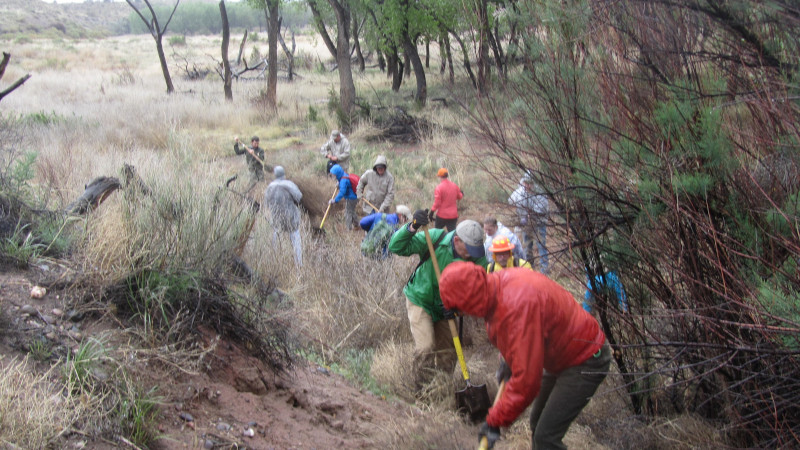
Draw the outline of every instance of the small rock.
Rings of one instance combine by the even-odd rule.
[[[21,314],[37,315],[38,313],[37,309],[31,305],[25,304],[27,305],[22,306],[20,310]]]
[[[193,416],[190,414],[185,412],[181,412],[179,415],[179,417],[183,420],[187,422],[191,422],[194,421]]]
[[[63,310],[62,310],[58,308],[53,308],[51,311],[52,315],[56,317],[62,317],[64,313]]]
[[[43,314],[42,313],[39,317],[48,325],[54,323],[55,319],[54,317],[49,315]]]
[[[45,334],[45,337],[50,340],[56,340],[57,336],[55,332],[50,332]]]
[[[231,429],[231,425],[228,424],[223,422],[221,422],[216,425],[216,429],[220,431],[227,431]]]
[[[246,428],[248,429],[244,430],[243,435],[247,437],[254,437],[255,435],[255,431],[251,428]]]
[[[204,442],[204,448],[207,449],[213,449],[215,445],[214,441],[210,440],[211,439],[206,439]]]
[[[35,286],[31,288],[30,297],[35,299],[39,299],[43,298],[46,294],[47,292],[46,288],[39,286]]]
[[[78,341],[82,338],[82,334],[80,332],[76,332],[76,331],[71,330],[67,332],[67,335],[71,338],[77,341]]]
[[[73,445],[74,448],[81,449],[85,447],[87,442],[82,440],[74,444]]]
[[[326,368],[320,366],[318,367],[317,368],[317,372],[321,373],[325,375],[330,375],[330,371]]]

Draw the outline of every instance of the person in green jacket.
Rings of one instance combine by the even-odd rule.
[[[406,304],[411,332],[415,343],[414,368],[416,386],[419,390],[432,379],[436,369],[449,373],[453,371],[457,359],[447,319],[453,318],[452,313],[444,309],[440,296],[437,277],[424,234],[416,232],[429,223],[429,212],[425,210],[417,210],[413,216],[413,221],[397,230],[393,235],[389,245],[390,252],[400,256],[420,255],[420,263],[415,269],[404,288],[403,292],[407,299]],[[488,264],[483,244],[484,238],[483,226],[473,220],[464,220],[456,226],[455,230],[449,232],[444,229],[433,229],[429,231],[440,270],[455,261],[470,261],[485,268]]]

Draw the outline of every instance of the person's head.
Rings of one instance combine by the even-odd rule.
[[[512,256],[512,251],[516,246],[505,236],[499,236],[493,240],[489,250],[492,254],[493,258],[500,266],[505,267],[508,261]]]
[[[453,244],[456,252],[461,259],[478,259],[485,256],[485,251],[483,243],[485,238],[483,229],[479,223],[473,220],[464,220],[456,226],[455,236],[453,238]]]
[[[340,142],[341,138],[341,134],[339,130],[333,130],[331,133],[331,138],[333,141],[337,143]]]
[[[336,164],[331,167],[330,172],[331,175],[335,176],[336,179],[339,180],[344,176],[344,171],[340,165]]]
[[[283,167],[278,165],[274,167],[273,172],[275,179],[283,179],[285,176],[285,171]]]
[[[493,216],[487,216],[483,222],[483,228],[486,236],[494,236],[498,228],[498,224],[497,219]]]
[[[447,169],[445,168],[440,168],[437,173],[437,176],[441,179],[448,178],[449,174]]]
[[[257,148],[259,145],[259,137],[257,136],[253,136],[251,139],[251,145],[253,148]]]
[[[387,161],[385,157],[386,156],[380,155],[376,158],[375,164],[373,165],[373,169],[379,176],[383,176],[385,174],[387,166]]]
[[[484,268],[474,263],[462,261],[456,261],[447,265],[442,274],[439,285],[440,293],[444,307],[452,311],[456,311],[478,317],[487,317],[491,306],[490,297],[495,290],[489,288],[492,280],[497,280],[497,274],[487,274]]]
[[[403,223],[407,222],[411,220],[413,216],[411,210],[405,205],[396,205],[396,211],[398,218],[399,223]]]

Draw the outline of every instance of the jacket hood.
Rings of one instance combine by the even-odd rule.
[[[373,165],[373,170],[376,170],[377,165],[383,165],[387,167],[388,168],[387,160],[385,156],[383,155],[379,155],[376,159],[374,164]]]
[[[486,269],[474,263],[462,261],[456,261],[446,266],[440,280],[439,287],[443,304],[447,309],[454,310],[474,316],[485,318],[493,311],[496,298],[494,294],[496,282],[495,277],[486,273]]]
[[[332,166],[330,170],[330,173],[334,174],[336,177],[337,181],[341,179],[344,175],[344,171],[340,165],[336,164],[336,165]]]

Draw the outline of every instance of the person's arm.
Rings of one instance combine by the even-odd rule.
[[[436,212],[439,208],[441,205],[441,199],[440,190],[441,184],[438,184],[434,191],[434,202],[430,209],[432,212]]]
[[[367,184],[366,177],[370,174],[371,170],[367,170],[361,177],[357,186],[356,191],[356,196],[360,199],[362,198],[364,193],[364,189]]]
[[[402,226],[393,234],[388,247],[391,252],[400,256],[410,256],[416,254],[422,254],[428,251],[427,244],[424,233],[417,233],[410,230],[411,222],[407,226]]]
[[[291,183],[288,188],[290,194],[295,204],[299,205],[301,203],[302,197],[302,193],[296,185],[297,184]]]
[[[393,201],[395,195],[394,186],[394,180],[393,176],[389,175],[389,177],[386,195],[383,201],[379,207],[381,212],[385,212],[389,210]]]
[[[341,151],[339,155],[337,155],[337,160],[344,163],[348,161],[350,157],[351,148],[349,141],[343,136],[341,144]]]
[[[375,219],[375,215],[374,214],[370,214],[359,221],[359,225],[363,230],[367,231],[371,228],[373,223]]]
[[[234,147],[234,151],[236,155],[240,155],[245,153],[247,151],[247,147],[241,144],[241,143],[237,137],[235,140]],[[240,146],[240,144],[241,145],[241,149]]]
[[[330,153],[331,153],[330,149],[331,141],[330,140],[325,143],[325,145],[324,143],[320,149],[320,153],[324,156],[326,156]]]
[[[333,203],[337,203],[344,198],[345,193],[346,194],[347,185],[347,181],[344,176],[338,183],[338,192],[335,198],[334,199]]]

